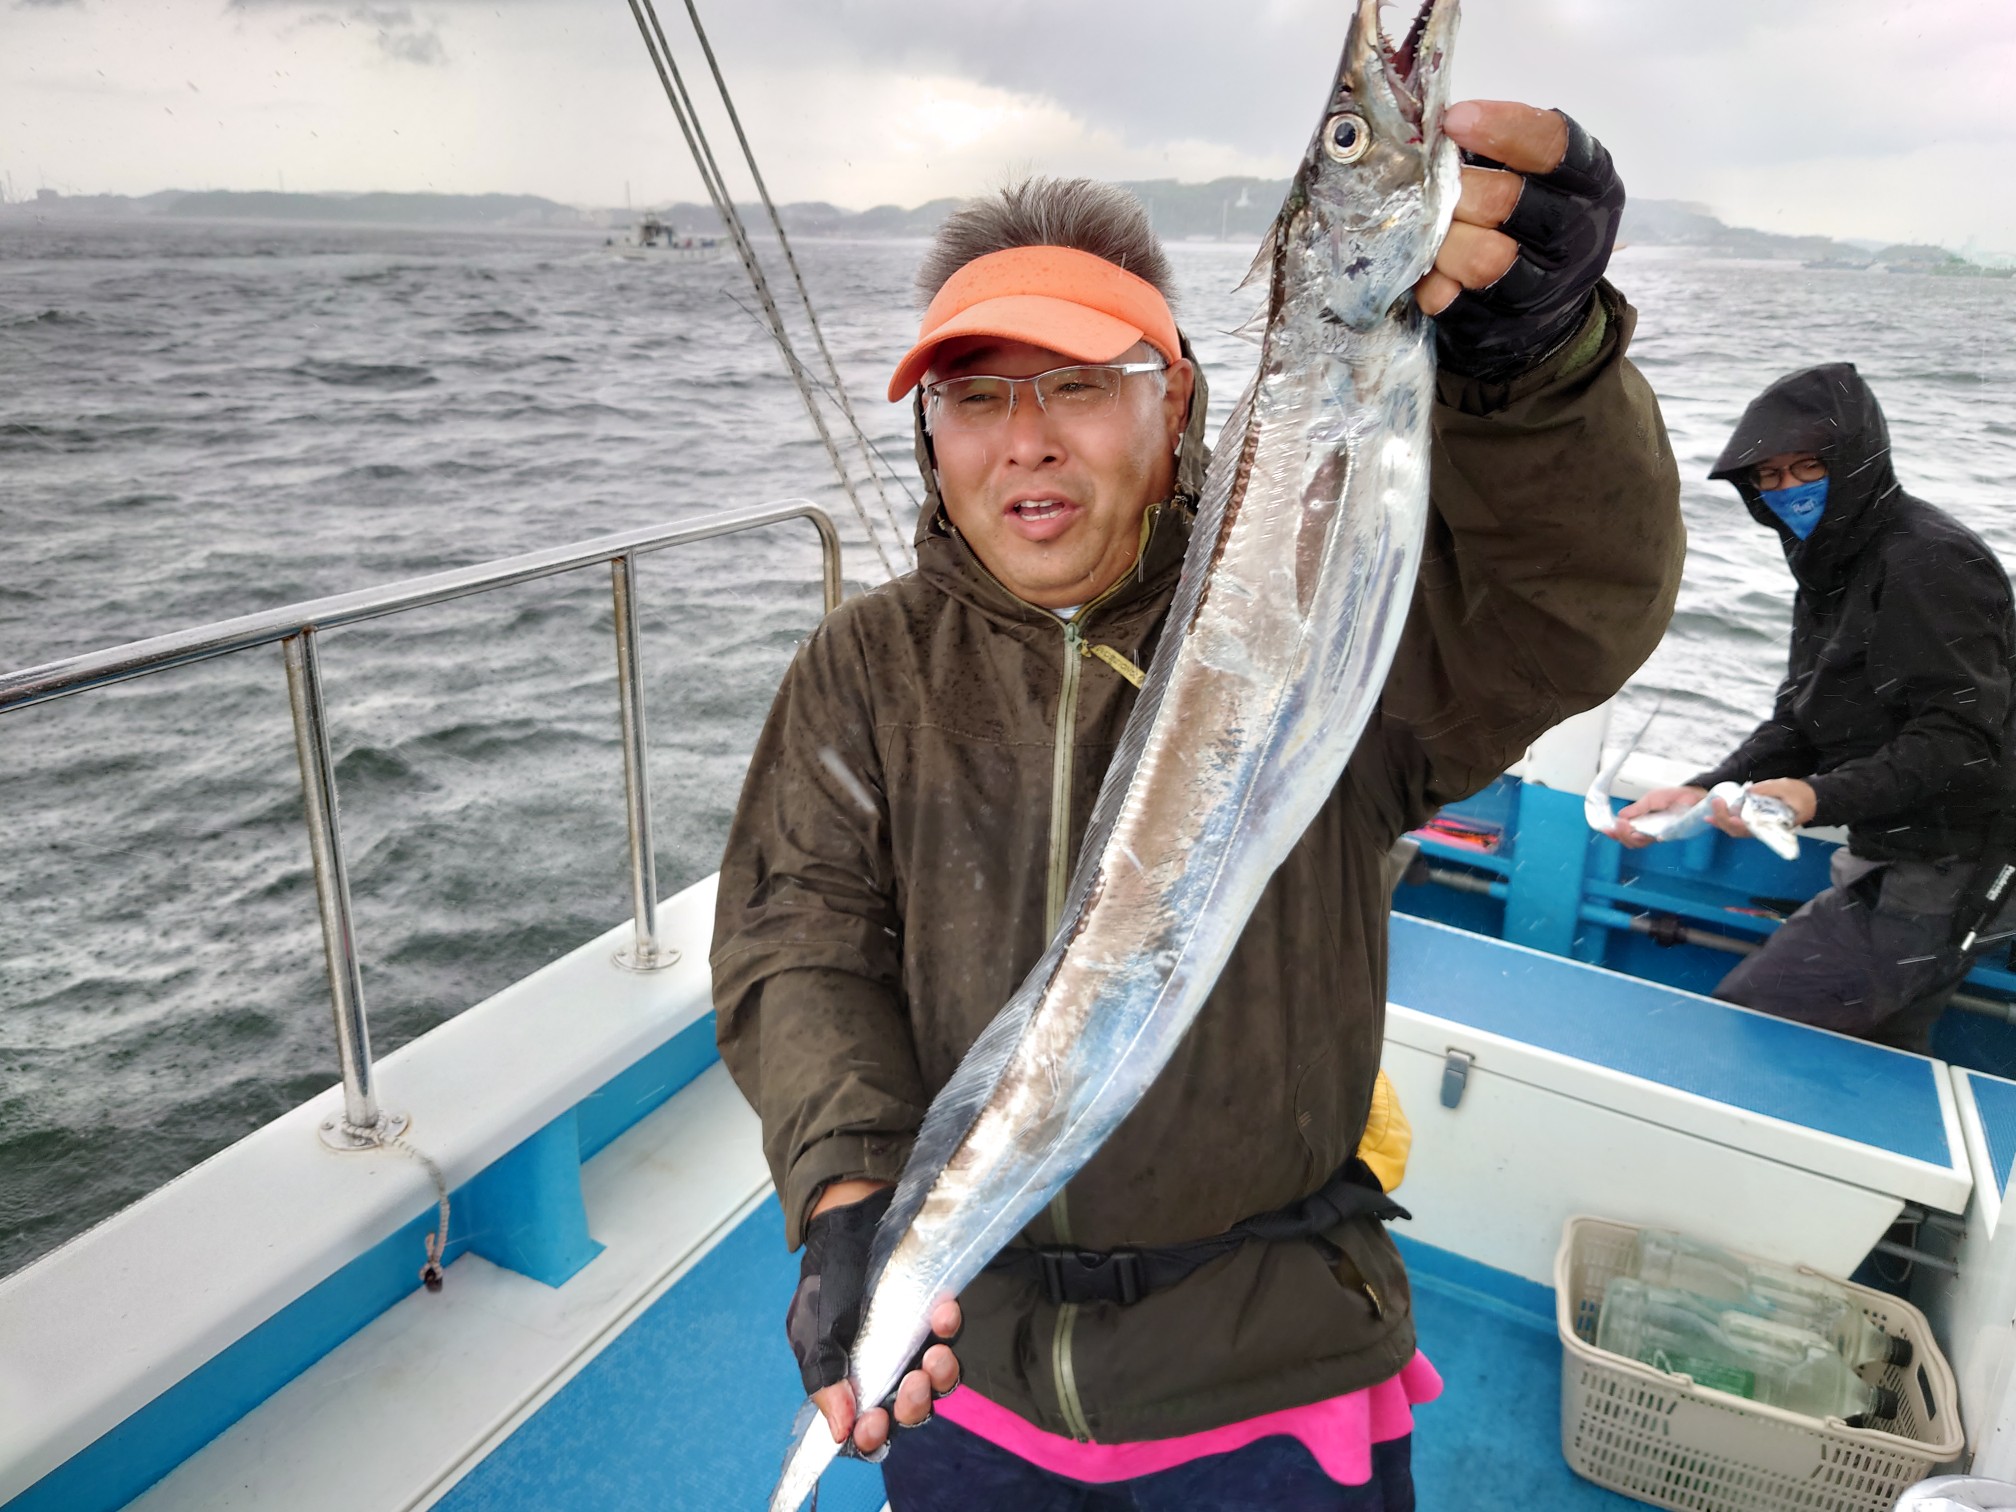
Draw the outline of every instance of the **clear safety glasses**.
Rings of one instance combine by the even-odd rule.
[[[1112,411],[1126,377],[1162,371],[1167,365],[1158,360],[1129,363],[1073,365],[1054,369],[1029,377],[1015,378],[993,375],[963,375],[924,385],[926,424],[935,431],[982,431],[1001,425],[1012,414],[1019,386],[1030,386],[1043,413],[1056,420],[1068,422],[1097,418]]]

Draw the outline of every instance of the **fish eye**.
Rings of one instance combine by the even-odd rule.
[[[1323,142],[1326,153],[1335,161],[1344,164],[1355,163],[1364,157],[1369,150],[1372,140],[1371,130],[1361,116],[1350,113],[1344,113],[1333,117],[1326,123],[1323,134]]]

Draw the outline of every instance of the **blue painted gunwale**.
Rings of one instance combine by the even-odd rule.
[[[112,1512],[132,1500],[337,1346],[419,1287],[418,1260],[437,1217],[433,1205],[284,1308],[0,1508],[0,1512]],[[570,1125],[579,1150],[574,1173],[578,1203],[578,1166],[693,1080],[717,1059],[711,1012],[608,1081],[541,1132],[451,1193],[452,1218],[447,1262],[472,1249],[472,1237],[482,1227],[496,1228],[515,1197],[537,1202],[551,1193],[518,1180],[498,1181],[493,1174],[546,1135],[539,1157],[551,1169],[550,1131]],[[577,1236],[541,1234],[529,1243],[535,1257],[572,1253],[583,1264]]]

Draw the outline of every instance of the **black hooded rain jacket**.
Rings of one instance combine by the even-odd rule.
[[[1991,820],[2016,795],[2015,617],[2009,580],[1991,549],[1965,525],[1902,490],[1893,470],[1888,428],[1876,398],[1851,364],[1814,367],[1780,379],[1749,405],[1710,475],[1734,483],[1755,519],[1776,531],[1797,584],[1788,669],[1770,718],[1715,768],[1692,779],[1695,785],[1795,776],[1810,781],[1818,802],[1813,824],[1847,826],[1852,853],[1872,860],[1976,858]],[[1831,479],[1824,514],[1803,542],[1770,511],[1748,473],[1763,458],[1803,450],[1819,455]]]

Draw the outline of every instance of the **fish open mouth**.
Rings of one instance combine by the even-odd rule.
[[[1394,96],[1407,116],[1417,124],[1421,122],[1428,81],[1441,64],[1440,48],[1429,43],[1430,30],[1441,8],[1454,8],[1456,0],[1422,0],[1415,17],[1397,45],[1389,41],[1382,22],[1378,38],[1379,52]]]

